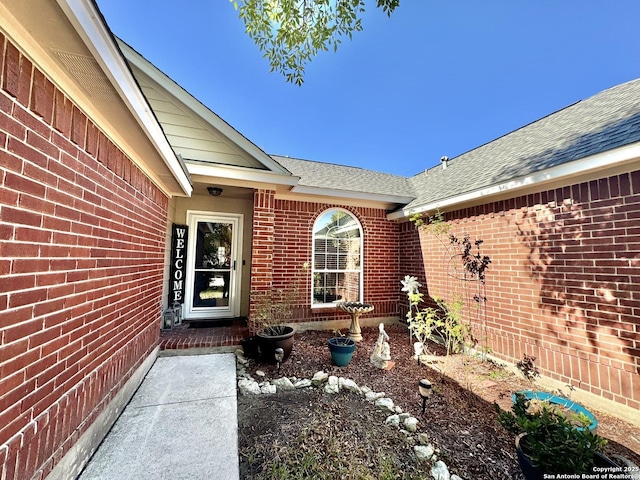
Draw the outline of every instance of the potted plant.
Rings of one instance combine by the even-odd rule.
[[[338,332],[339,336],[332,337],[328,341],[328,345],[331,355],[333,363],[337,366],[345,366],[349,364],[356,349],[356,343],[353,339],[343,336],[339,330]]]
[[[511,412],[499,411],[498,422],[508,430],[517,434],[515,442],[518,461],[526,480],[542,480],[550,475],[591,473],[596,466],[618,466],[599,452],[606,444],[606,440],[587,428],[591,421],[579,413],[568,415],[549,402],[540,401],[532,402],[521,394],[516,394],[516,399]]]
[[[253,322],[258,328],[256,333],[259,355],[263,361],[275,362],[275,350],[281,347],[284,351],[283,361],[287,359],[293,349],[295,329],[286,323],[292,318],[300,289],[300,285],[306,278],[306,273],[309,264],[305,262],[301,270],[296,273],[291,283],[285,288],[253,293],[255,312],[253,316]]]

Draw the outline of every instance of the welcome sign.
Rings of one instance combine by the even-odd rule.
[[[181,304],[184,302],[186,263],[186,255],[188,228],[186,225],[181,225],[173,224],[172,229],[171,254],[170,284],[169,289],[169,305],[177,302]]]

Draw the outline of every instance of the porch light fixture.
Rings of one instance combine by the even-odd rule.
[[[430,381],[426,379],[421,379],[418,386],[420,395],[422,399],[422,413],[425,413],[426,404],[426,400],[431,396],[433,391],[432,389],[432,385]]]
[[[209,186],[207,189],[208,193],[212,196],[220,196],[223,190],[222,188],[218,187]]]

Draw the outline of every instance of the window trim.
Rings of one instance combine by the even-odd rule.
[[[351,211],[347,209],[339,207],[330,207],[321,211],[317,216],[313,224],[311,234],[311,254],[311,276],[310,303],[312,309],[319,309],[336,308],[337,303],[314,303],[314,275],[316,271],[315,266],[315,234],[318,223],[325,214],[332,211],[343,212],[350,216],[355,222],[358,228],[360,236],[360,256],[359,283],[358,302],[363,302],[364,280],[364,230],[359,218]],[[346,272],[347,270],[335,270],[338,272]],[[326,273],[326,270],[317,270],[320,272]],[[349,271],[356,271],[354,270],[348,270]]]

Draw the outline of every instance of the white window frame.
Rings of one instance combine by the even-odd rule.
[[[359,272],[359,286],[358,299],[353,301],[363,302],[363,298],[364,270],[364,231],[358,217],[352,212],[346,209],[338,207],[332,207],[324,210],[318,215],[313,225],[311,238],[312,246],[311,279],[311,285],[310,300],[312,309],[331,308],[336,308],[336,302],[324,303],[314,303],[314,279],[316,273],[328,273]],[[316,251],[315,233],[319,222],[328,212],[335,212],[333,211],[343,212],[350,216],[355,222],[359,230],[360,248],[359,270],[342,270],[316,269],[315,259]]]

